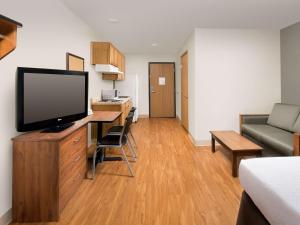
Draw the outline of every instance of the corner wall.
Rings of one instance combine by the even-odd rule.
[[[1,85],[0,92],[0,100],[1,104],[0,117],[0,135],[1,139],[0,144],[0,185],[1,183],[0,194],[0,223],[6,222],[1,220],[1,217],[5,214],[6,221],[9,217],[9,210],[12,205],[12,149],[11,138],[18,135],[15,128],[15,85],[16,69],[18,66],[62,69],[66,69],[66,52],[70,52],[85,58],[85,68],[89,73],[89,97],[100,95],[100,88],[111,88],[111,82],[106,82],[102,81],[101,76],[95,73],[90,63],[90,41],[99,40],[93,31],[60,2],[57,0],[48,0],[42,1],[34,0],[22,1],[12,0],[1,3],[1,14],[2,14],[23,23],[23,28],[18,29],[18,33],[17,48],[11,53],[0,61],[0,69],[1,73],[0,80]]]
[[[196,69],[197,73],[196,80],[198,87],[196,90],[197,101],[196,114],[200,118],[197,124],[197,131],[195,139],[201,144],[205,144],[210,138],[209,130],[239,130],[239,113],[270,113],[274,103],[279,102],[281,98],[280,77],[280,35],[278,30],[254,30],[232,29],[196,29]]]
[[[300,87],[299,89],[300,81],[300,22],[288,27],[281,30],[281,77],[282,99],[282,103],[295,104],[300,105]]]
[[[225,29],[195,29],[195,73],[189,71],[189,89],[190,93],[189,98],[190,122],[190,132],[197,145],[206,145],[210,143],[210,130],[239,130],[239,113],[270,113],[273,103],[280,102],[281,97],[280,76],[280,36],[278,30]]]

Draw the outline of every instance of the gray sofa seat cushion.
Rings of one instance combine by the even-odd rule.
[[[276,103],[274,106],[272,111],[267,122],[267,124],[290,131],[294,130],[293,129],[293,126],[296,120],[299,115],[300,111],[300,106],[294,105],[284,104],[280,103]]]
[[[271,147],[275,150],[284,155],[293,155],[293,133],[274,127],[273,126],[256,124],[244,124],[242,127],[242,132],[252,137],[262,143]]]
[[[300,133],[300,117],[299,115],[295,123],[294,124],[292,131],[298,133]]]

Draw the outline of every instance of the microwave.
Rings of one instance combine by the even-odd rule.
[[[112,100],[118,97],[118,90],[116,89],[112,89],[110,90],[101,90],[101,100],[103,101],[107,101]]]

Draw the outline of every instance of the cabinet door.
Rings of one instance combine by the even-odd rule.
[[[124,80],[125,78],[124,74],[119,74],[118,76],[118,80]]]
[[[115,48],[114,62],[114,64],[117,68],[118,66],[118,57],[119,53],[117,49]]]
[[[91,54],[92,52],[91,58],[91,62],[93,65],[96,64],[109,64],[110,62],[110,54],[111,56],[110,49],[110,44],[105,42],[106,43],[100,42],[91,42]]]
[[[116,66],[117,66],[116,59],[117,51],[113,45],[110,45],[110,58],[109,56],[110,60],[110,64]]]
[[[126,56],[122,55],[121,60],[121,70],[123,73],[124,76],[125,74],[125,57]]]
[[[117,54],[117,67],[118,67],[121,72],[122,70],[122,55],[119,51]]]

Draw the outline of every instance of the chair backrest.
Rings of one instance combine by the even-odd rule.
[[[135,113],[136,109],[136,107],[132,107],[130,110],[130,112]]]
[[[127,135],[129,131],[131,125],[133,121],[134,113],[130,112],[127,117],[125,122],[124,129],[125,127],[124,132],[124,134]]]
[[[125,123],[122,129],[120,137],[119,144],[122,145],[122,141],[125,135],[127,135],[129,131],[130,127],[130,126],[132,123],[134,114],[130,112],[126,118],[125,121]]]

